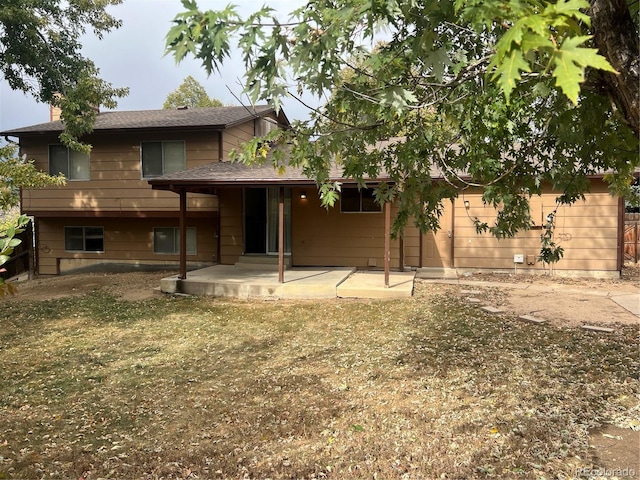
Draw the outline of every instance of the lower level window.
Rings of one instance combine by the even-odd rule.
[[[153,229],[153,233],[154,253],[159,254],[178,254],[180,251],[180,229],[173,227],[158,227]],[[196,255],[196,227],[190,227],[186,229],[186,253],[190,255]]]
[[[68,251],[93,252],[104,252],[104,227],[64,227],[65,245],[65,250]]]

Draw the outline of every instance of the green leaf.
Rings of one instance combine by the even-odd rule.
[[[517,81],[521,79],[520,71],[526,71],[530,73],[531,69],[528,63],[524,58],[522,52],[519,50],[513,50],[497,67],[492,78],[495,79],[499,77],[498,83],[508,101],[509,101],[510,95],[516,85]]]
[[[576,105],[580,89],[580,85],[584,80],[584,72],[586,67],[594,68],[612,72],[616,72],[606,59],[597,53],[597,49],[578,47],[592,37],[588,36],[578,36],[567,38],[556,53],[553,62],[554,66],[553,77],[556,78],[556,84],[571,101]]]
[[[553,48],[554,46],[548,36],[539,35],[539,34],[531,32],[527,32],[522,36],[521,45],[521,49],[525,54],[530,51],[535,50],[546,48]]]
[[[580,21],[584,22],[588,26],[590,26],[590,17],[582,12],[581,10],[589,8],[590,6],[589,2],[585,0],[559,0],[557,3],[548,5],[544,12],[546,14],[554,13],[562,16],[575,18]]]
[[[410,91],[398,86],[392,86],[384,90],[380,96],[380,101],[382,105],[388,105],[397,111],[402,111],[407,105],[418,102],[417,97]]]

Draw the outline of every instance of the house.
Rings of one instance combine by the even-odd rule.
[[[234,264],[247,254],[278,255],[278,209],[283,208],[283,252],[292,266],[317,266],[356,267],[360,269],[385,268],[385,254],[388,250],[388,269],[415,268],[424,276],[483,271],[488,272],[545,273],[549,266],[538,261],[541,245],[541,235],[548,215],[555,211],[555,241],[564,248],[564,257],[554,268],[556,274],[572,276],[618,277],[622,267],[621,236],[624,220],[624,202],[611,196],[601,176],[590,178],[591,190],[585,201],[569,206],[556,206],[557,193],[548,188],[540,197],[533,197],[530,202],[534,227],[511,238],[501,239],[476,233],[474,218],[491,223],[496,209],[483,205],[481,191],[469,191],[445,206],[440,232],[421,233],[416,227],[408,227],[400,239],[389,239],[389,223],[396,211],[395,205],[380,206],[373,200],[373,189],[358,190],[355,180],[342,178],[340,171],[334,167],[330,175],[331,181],[342,181],[341,198],[336,206],[328,210],[322,207],[314,181],[306,178],[300,169],[288,167],[284,176],[277,173],[272,166],[251,167],[232,163],[214,163],[149,180],[155,189],[183,192],[214,192],[219,200],[219,240],[220,264]],[[368,181],[367,187],[375,187],[381,178]]]
[[[54,174],[62,171],[68,179],[66,186],[23,190],[21,198],[22,211],[35,219],[36,243],[36,271],[42,275],[53,275],[94,263],[110,263],[176,264],[179,258],[178,231],[179,203],[174,193],[153,190],[147,180],[160,175],[227,159],[230,151],[256,134],[263,134],[278,124],[284,127],[290,125],[284,113],[277,115],[271,107],[260,106],[250,109],[243,106],[164,110],[102,112],[98,114],[93,132],[84,140],[94,146],[89,155],[71,151],[57,139],[64,126],[52,110],[52,121],[0,133],[10,140],[19,139],[20,153],[32,159],[41,170]],[[189,214],[186,244],[190,266],[208,265],[219,262],[217,244],[218,200],[217,196],[192,194],[188,199]]]
[[[389,239],[389,223],[396,207],[376,205],[370,188],[359,190],[353,180],[341,178],[341,171],[332,170],[332,178],[343,182],[341,197],[334,209],[322,209],[314,181],[305,177],[299,169],[289,168],[281,176],[271,166],[251,167],[226,161],[230,150],[256,134],[262,134],[274,125],[289,126],[285,115],[263,105],[252,110],[243,107],[99,113],[93,133],[86,140],[94,146],[90,157],[67,151],[56,139],[63,126],[57,121],[0,133],[20,140],[21,151],[47,172],[63,171],[69,178],[67,186],[23,191],[23,212],[36,217],[37,245],[37,267],[39,274],[56,274],[95,262],[179,264],[181,276],[200,265],[233,264],[249,259],[272,258],[292,266],[343,266],[364,269],[417,269],[423,275],[485,271],[543,273],[546,266],[539,262],[540,236],[547,215],[556,209],[556,192],[547,189],[541,197],[533,197],[531,209],[535,227],[512,238],[500,240],[476,233],[473,218],[490,221],[496,210],[482,204],[480,191],[468,192],[446,205],[439,232],[422,233],[410,226],[399,239]],[[557,274],[617,277],[622,266],[622,237],[624,202],[610,195],[601,177],[593,177],[586,201],[557,209],[555,239],[564,249],[564,258],[554,267]],[[382,179],[371,179],[366,186],[373,187]]]

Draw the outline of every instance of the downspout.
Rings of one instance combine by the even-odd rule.
[[[34,242],[35,244],[33,250],[33,274],[36,278],[39,273],[39,244],[40,246],[39,231],[40,222],[39,218],[34,217]]]
[[[218,140],[219,146],[218,150],[219,160],[217,161],[221,162],[224,161],[223,156],[224,156],[223,139],[223,132],[221,129],[218,133]]]

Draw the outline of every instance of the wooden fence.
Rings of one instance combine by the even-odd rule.
[[[31,260],[33,250],[32,245],[32,239],[33,231],[31,222],[29,222],[24,231],[20,234],[16,235],[16,238],[20,239],[21,243],[15,247],[10,259],[0,268],[4,269],[4,272],[0,272],[0,276],[5,280],[30,271],[30,258]]]
[[[629,262],[638,263],[640,258],[640,251],[639,247],[640,243],[640,213],[625,213],[624,240],[624,261]]]

